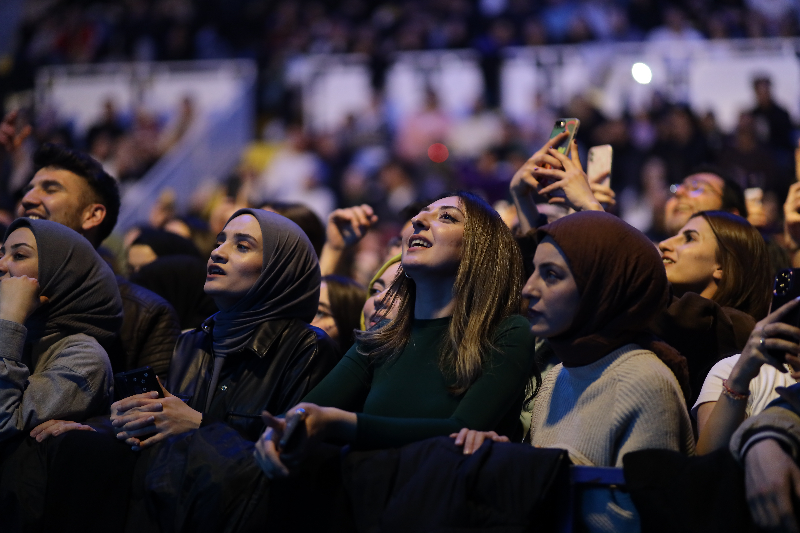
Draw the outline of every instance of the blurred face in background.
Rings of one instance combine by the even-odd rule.
[[[665,208],[665,228],[669,234],[676,234],[688,221],[691,216],[697,212],[709,210],[717,210],[722,208],[722,197],[724,189],[724,181],[719,176],[709,173],[700,173],[689,176],[678,186],[673,195],[667,202]]]
[[[365,324],[368,330],[384,319],[391,320],[397,317],[399,301],[395,301],[394,304],[387,308],[390,304],[392,298],[392,294],[389,289],[398,273],[401,263],[397,262],[388,267],[384,273],[373,283],[369,290],[369,296],[363,307],[363,312]]]
[[[339,332],[334,319],[331,308],[330,297],[327,283],[323,281],[320,286],[320,295],[317,314],[310,324],[321,329],[334,341],[338,341],[339,337]]]

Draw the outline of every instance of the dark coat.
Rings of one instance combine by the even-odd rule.
[[[298,319],[281,319],[262,323],[243,352],[230,355],[220,376],[210,409],[203,413],[203,427],[166,440],[137,454],[116,439],[106,425],[96,427],[99,432],[73,431],[39,444],[27,437],[0,453],[0,509],[15,531],[47,531],[53,528],[63,532],[124,531],[127,513],[129,531],[193,531],[194,524],[185,523],[197,515],[200,522],[214,515],[223,524],[238,511],[224,505],[232,501],[250,502],[254,496],[263,496],[264,478],[252,457],[252,446],[265,427],[259,416],[264,409],[280,415],[297,403],[338,363],[337,347],[324,332]],[[185,399],[190,406],[203,412],[213,365],[210,334],[200,329],[181,335],[176,346],[167,391]],[[87,501],[104,502],[92,509],[91,520],[62,521],[65,510],[85,507]],[[219,531],[218,522],[207,522],[210,531]]]
[[[181,335],[176,345],[166,389],[185,400],[191,408],[203,413],[203,426],[218,421],[228,424],[249,440],[255,441],[265,427],[259,416],[265,410],[277,415],[296,405],[334,367],[340,358],[335,344],[323,331],[296,319],[279,319],[265,322],[259,326],[245,349],[228,357],[222,369],[209,409],[205,411],[213,368],[212,339],[210,333],[202,328]]]
[[[153,292],[117,276],[118,285],[123,305],[123,321],[120,333],[120,344],[109,350],[109,354],[113,371],[117,373],[149,365],[163,381],[168,376],[172,354],[180,332],[179,320],[176,312],[168,302]]]

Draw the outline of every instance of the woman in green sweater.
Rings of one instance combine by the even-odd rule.
[[[473,194],[461,193],[433,202],[412,219],[412,224],[403,234],[402,268],[387,291],[387,297],[398,299],[398,317],[385,326],[357,333],[357,342],[333,371],[290,413],[300,413],[303,420],[300,443],[289,452],[278,447],[286,425],[283,420],[264,414],[268,428],[256,446],[256,459],[269,478],[288,475],[286,464],[295,462],[308,447],[308,441],[350,443],[361,448],[393,447],[435,436],[447,435],[464,427],[501,431],[511,434],[518,430],[518,418],[527,379],[535,370],[529,324],[519,313],[522,273],[520,254],[509,230],[491,207]]]

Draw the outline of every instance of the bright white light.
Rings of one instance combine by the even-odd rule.
[[[633,77],[635,81],[641,84],[649,84],[652,79],[652,72],[649,66],[643,63],[635,63],[632,67],[631,72]]]

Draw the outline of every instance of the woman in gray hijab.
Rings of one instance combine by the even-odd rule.
[[[55,222],[20,218],[10,225],[0,251],[0,442],[55,418],[81,420],[108,412],[112,397],[112,379],[110,362],[104,348],[114,339],[122,320],[121,301],[112,272],[86,239],[73,230]]]

